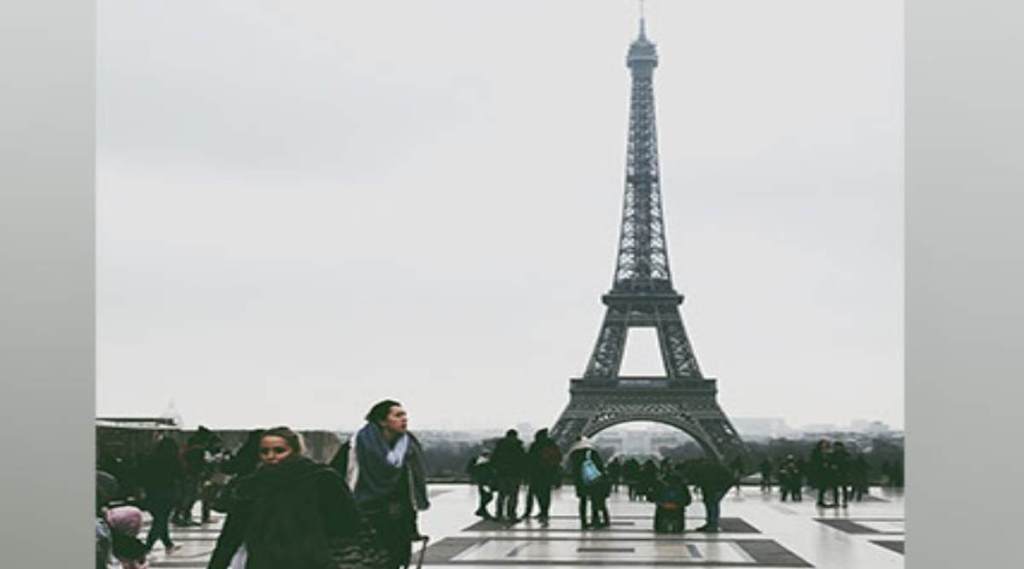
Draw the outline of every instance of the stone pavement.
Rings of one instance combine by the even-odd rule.
[[[608,529],[582,531],[575,517],[577,503],[571,487],[555,492],[549,528],[543,528],[533,519],[510,525],[482,521],[471,513],[476,509],[476,489],[467,485],[430,485],[432,508],[420,517],[420,530],[432,538],[425,555],[424,566],[469,568],[478,567],[572,566],[631,567],[817,567],[829,569],[882,569],[903,567],[904,505],[900,494],[883,494],[876,488],[864,502],[850,504],[849,509],[816,509],[812,500],[799,503],[779,503],[777,491],[766,497],[755,487],[745,487],[739,496],[733,490],[722,503],[722,534],[687,533],[680,535],[653,534],[653,504],[629,501],[624,489],[608,501],[613,525]],[[173,528],[172,537],[183,548],[167,556],[158,544],[151,558],[151,567],[205,568],[223,520],[219,516],[212,525],[193,528]],[[698,501],[687,509],[687,529],[703,524],[703,508]]]

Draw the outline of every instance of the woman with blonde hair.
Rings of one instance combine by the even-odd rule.
[[[228,515],[209,564],[208,569],[225,569],[230,566],[248,569],[327,569],[339,566],[333,557],[336,541],[355,538],[359,529],[359,520],[352,496],[340,475],[329,467],[302,456],[303,448],[300,436],[288,427],[276,427],[263,432],[259,442],[260,466],[251,474],[241,477],[227,489],[224,501]]]

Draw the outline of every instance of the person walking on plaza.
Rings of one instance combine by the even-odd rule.
[[[492,463],[495,469],[497,482],[498,496],[496,518],[514,522],[518,521],[517,512],[519,489],[526,472],[527,462],[526,452],[516,430],[511,429],[506,432],[506,436],[497,442],[492,457]]]
[[[582,529],[609,527],[610,523],[610,517],[606,503],[610,488],[603,462],[592,442],[586,436],[581,438],[569,449],[568,458],[576,495],[579,501],[578,514]],[[587,516],[588,501],[592,517],[588,523]]]
[[[183,477],[181,483],[181,489],[180,500],[172,517],[172,523],[179,526],[191,526],[200,525],[192,519],[192,510],[196,502],[200,497],[201,487],[209,472],[209,467],[206,461],[208,447],[213,437],[213,433],[204,426],[200,426],[197,431],[187,439],[185,447],[181,453],[181,459],[183,466]]]
[[[741,494],[741,482],[746,473],[746,466],[741,456],[737,456],[730,462],[729,467],[732,473],[732,476],[735,482],[735,488],[737,496]]]
[[[607,464],[607,471],[611,487],[611,491],[616,493],[618,492],[622,474],[622,462],[620,457],[616,456]]]
[[[486,508],[493,499],[495,480],[495,474],[489,451],[485,449],[477,456],[471,459],[467,467],[467,471],[472,482],[477,486],[479,499],[479,505],[474,514],[487,520],[495,519]]]
[[[561,472],[562,453],[555,442],[548,436],[548,429],[540,429],[536,434],[527,454],[528,468],[528,482],[530,494],[536,498],[539,509],[538,519],[544,527],[548,524],[552,489],[560,484]],[[529,517],[531,503],[527,502],[527,510],[524,517]]]
[[[781,497],[781,501],[785,502],[788,498],[793,501],[801,501],[801,496],[802,476],[799,469],[799,466],[794,456],[791,454],[786,456],[779,468],[778,477]]]
[[[232,458],[229,452],[225,449],[219,436],[213,435],[208,445],[204,459],[207,467],[205,474],[202,479],[200,490],[201,514],[201,524],[208,524],[212,522],[212,511],[218,497],[232,477],[225,469],[229,460]]]
[[[333,549],[339,541],[352,539],[360,532],[360,518],[355,502],[342,477],[333,469],[301,455],[303,451],[300,436],[288,427],[274,427],[262,433],[259,450],[261,464],[257,470],[239,479],[227,489],[222,501],[226,504],[227,517],[208,565],[208,569],[226,569],[230,566],[251,569],[329,569],[335,566]]]
[[[817,495],[816,506],[820,508],[831,507],[825,501],[826,494],[832,482],[831,443],[826,439],[821,439],[812,450],[808,461],[809,479],[811,486],[817,490]]]
[[[767,457],[760,463],[760,474],[761,478],[760,483],[760,488],[763,493],[771,493],[773,472],[773,466],[771,460]]]
[[[524,479],[526,487],[525,507],[523,512],[522,519],[530,519],[534,510],[534,505],[537,500],[535,493],[535,488],[531,482],[533,474],[534,461],[531,453],[540,435],[539,430],[534,433],[534,438],[527,450],[524,471]],[[543,429],[546,437],[547,430]]]
[[[800,498],[798,501],[802,501],[802,489],[809,484],[810,473],[810,467],[806,459],[803,454],[796,455],[796,465],[798,476],[797,478],[800,484],[798,494]]]
[[[892,463],[888,460],[882,460],[880,467],[880,472],[882,476],[881,485],[886,486],[892,486],[891,482],[892,478],[891,474],[892,472]]]
[[[639,499],[653,500],[653,493],[658,480],[658,467],[652,459],[646,460],[640,469],[637,494]]]
[[[408,429],[408,415],[400,403],[393,400],[384,400],[374,405],[366,415],[366,424],[342,447],[332,465],[344,473],[360,512],[365,516],[390,555],[392,567],[408,566],[410,559],[412,542],[422,539],[417,527],[417,513],[430,507],[426,485],[426,468],[420,443]]]
[[[629,500],[633,501],[639,498],[639,482],[641,466],[638,460],[633,456],[624,461],[622,469],[622,475],[623,481],[627,486]]]
[[[255,429],[248,432],[246,439],[243,443],[226,462],[223,467],[224,472],[230,475],[241,477],[252,473],[260,466],[260,443],[263,433],[263,429]]]
[[[699,487],[706,514],[706,523],[694,530],[700,532],[718,532],[720,520],[720,502],[736,482],[735,477],[735,469],[727,467],[716,460],[703,458],[695,460],[686,471],[691,481]]]
[[[180,547],[172,542],[169,532],[169,524],[172,511],[180,499],[181,482],[185,478],[180,460],[178,444],[171,437],[164,437],[158,441],[152,454],[145,458],[141,467],[141,482],[145,495],[144,505],[152,516],[152,523],[145,541],[146,550],[151,550],[157,540],[161,541],[166,552],[171,553]]]
[[[850,490],[850,463],[851,457],[843,442],[838,441],[834,444],[831,459],[832,464],[831,469],[833,473],[833,481],[832,490],[834,502],[845,509],[848,505]]]
[[[854,459],[850,461],[849,470],[849,478],[851,490],[850,500],[857,502],[861,502],[865,495],[869,494],[869,474],[870,468],[863,454],[858,453]]]

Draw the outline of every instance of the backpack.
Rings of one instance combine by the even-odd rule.
[[[594,486],[603,476],[603,474],[597,466],[591,457],[592,451],[588,450],[581,464],[580,472],[582,481],[584,486]]]
[[[552,444],[542,448],[540,452],[539,461],[544,467],[551,469],[557,468],[561,463],[561,454],[557,446]]]

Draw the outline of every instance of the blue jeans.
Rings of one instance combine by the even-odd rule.
[[[720,503],[726,492],[702,492],[704,505],[706,510],[706,527],[717,529],[719,525],[720,513]]]

